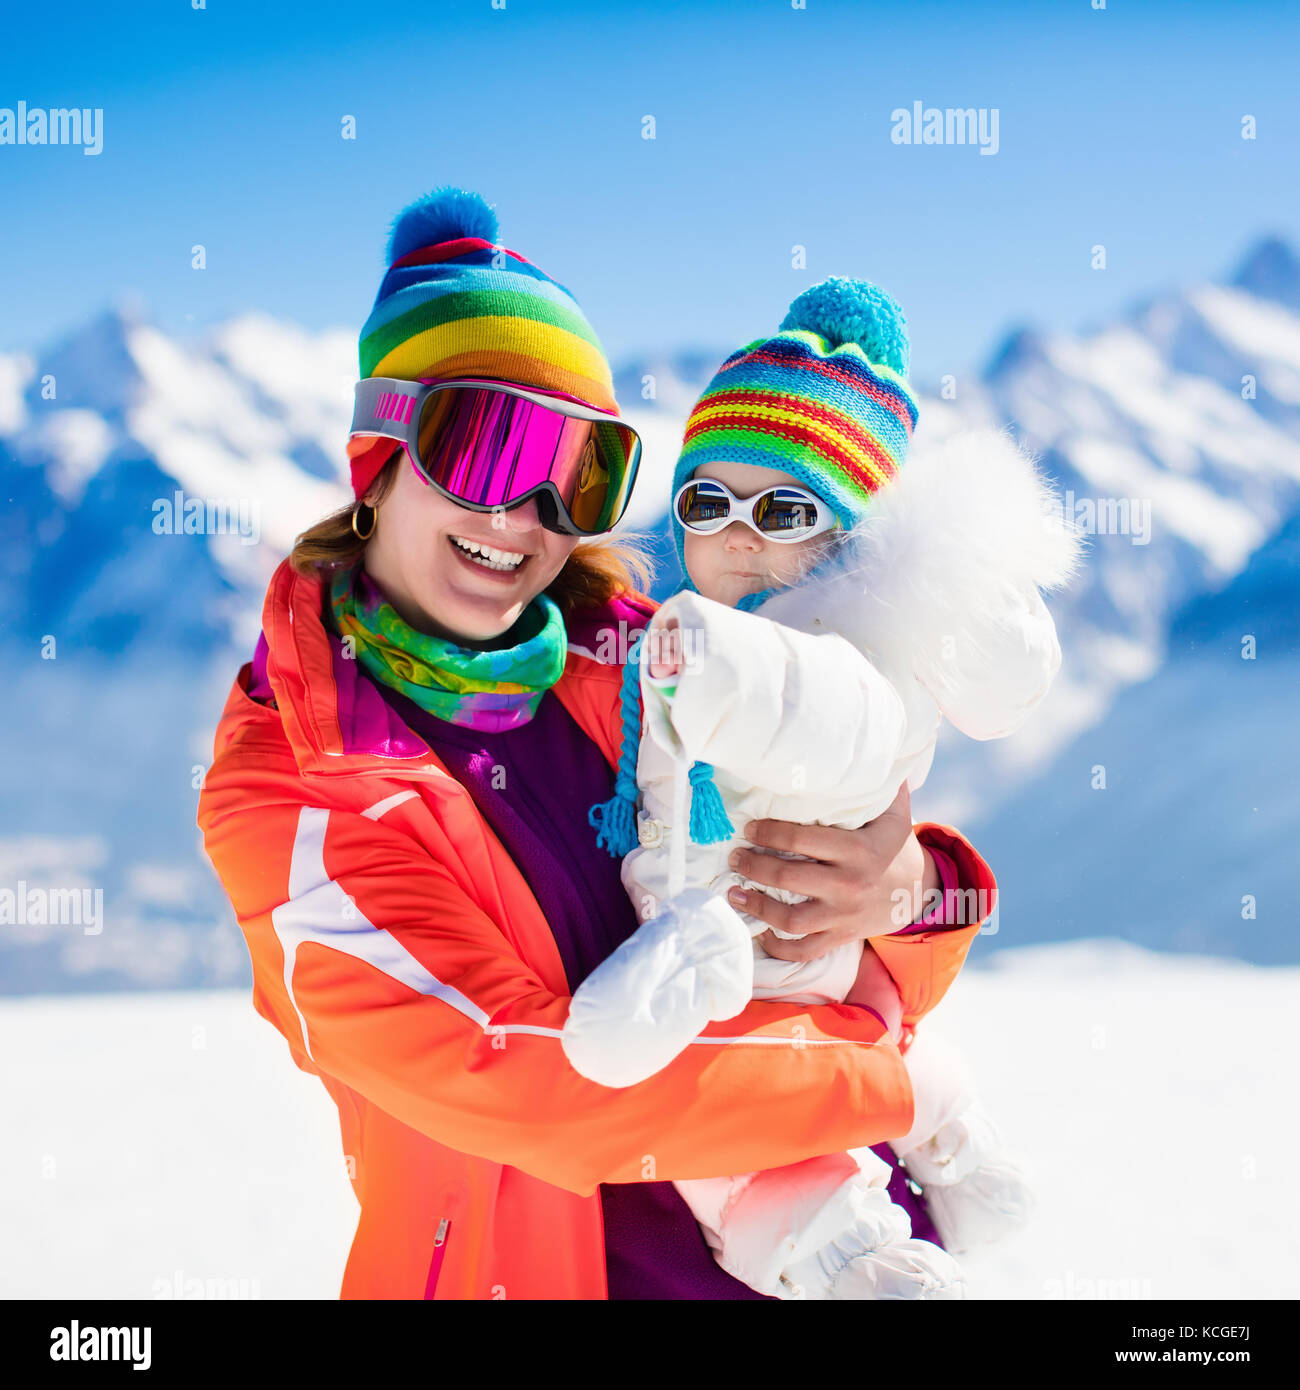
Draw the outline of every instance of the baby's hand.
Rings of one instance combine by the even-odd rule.
[[[677,618],[669,618],[663,626],[652,626],[648,635],[650,654],[655,658],[648,663],[648,674],[655,678],[660,678],[679,675],[682,667],[681,636]]]

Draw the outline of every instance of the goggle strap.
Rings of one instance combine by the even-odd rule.
[[[393,378],[372,377],[359,381],[354,388],[354,414],[350,433],[381,434],[403,439],[416,402],[432,383]],[[476,389],[522,399],[562,417],[620,426],[636,434],[627,421],[597,409],[520,388],[508,389],[496,383],[471,379],[450,380],[437,385],[446,388]]]

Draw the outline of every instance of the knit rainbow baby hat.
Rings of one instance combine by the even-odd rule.
[[[797,478],[826,502],[846,531],[867,515],[872,496],[899,474],[918,418],[917,401],[907,382],[909,344],[902,310],[886,292],[867,281],[832,276],[797,296],[775,336],[750,342],[724,360],[689,415],[669,498],[704,464],[732,461],[780,470]],[[622,687],[622,742],[614,797],[591,808],[588,822],[598,829],[598,844],[621,856],[635,847],[639,713],[638,646],[630,656]],[[689,770],[691,793],[689,831],[692,841],[706,845],[730,838],[734,832],[713,779],[713,766],[697,759]],[[685,589],[698,592],[686,568],[682,523],[673,514],[669,519]],[[750,612],[778,590],[770,587],[744,596],[736,607]]]
[[[615,414],[617,410],[610,367],[594,330],[569,291],[515,251],[497,245],[497,216],[478,193],[445,186],[411,203],[394,219],[387,247],[387,269],[373,307],[360,333],[359,362],[361,379],[378,376],[406,379],[472,377],[502,380],[552,393]],[[349,441],[353,490],[360,499],[394,449],[393,441],[369,437]]]
[[[843,527],[850,529],[865,516],[872,495],[896,476],[904,462],[918,415],[917,401],[907,381],[909,345],[903,313],[891,296],[869,281],[832,276],[794,298],[776,336],[751,342],[730,355],[712,378],[689,415],[670,497],[704,464],[731,461],[780,470],[796,477],[828,504]],[[686,589],[696,590],[685,567],[683,526],[669,519]],[[747,596],[751,608],[771,592]]]

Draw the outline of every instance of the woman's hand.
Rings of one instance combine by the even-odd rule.
[[[814,959],[848,942],[895,933],[920,917],[924,892],[942,887],[933,859],[918,841],[912,827],[909,790],[905,782],[893,804],[875,820],[855,830],[766,819],[750,822],[741,832],[755,845],[807,855],[812,862],[782,858],[756,850],[738,849],[730,857],[733,870],[756,882],[806,895],[810,901],[789,905],[759,890],[730,890],[728,901],[780,931],[805,938],[793,941],[766,931],[757,939],[768,954],[784,960]]]

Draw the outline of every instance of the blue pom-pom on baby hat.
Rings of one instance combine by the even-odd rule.
[[[896,301],[880,287],[868,281],[832,276],[813,286],[796,297],[780,326],[780,332],[795,330],[815,332],[827,340],[832,348],[851,343],[859,345],[871,362],[885,364],[903,376],[907,376],[910,351],[905,319]]]

